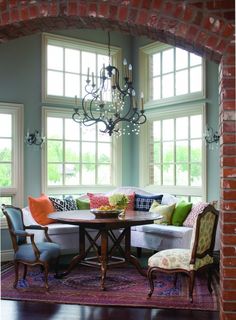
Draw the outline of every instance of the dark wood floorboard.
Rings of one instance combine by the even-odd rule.
[[[76,320],[149,320],[185,320],[189,319],[194,320],[218,320],[219,316],[218,312],[197,311],[185,310],[156,309],[117,307],[97,307],[89,306],[69,305],[45,303],[26,302],[22,302],[5,300],[1,300],[1,320]]]

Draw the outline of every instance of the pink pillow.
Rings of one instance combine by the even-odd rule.
[[[194,224],[196,220],[198,215],[208,206],[208,203],[201,202],[194,205],[193,206],[190,212],[187,217],[183,223],[183,226],[188,227],[193,227]]]
[[[109,205],[109,200],[107,196],[102,195],[98,195],[90,193],[87,193],[88,196],[90,200],[90,209],[95,209],[100,207],[101,206]],[[127,210],[134,210],[135,193],[133,193],[128,195],[129,201],[128,205]]]

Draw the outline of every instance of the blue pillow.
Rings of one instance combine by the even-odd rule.
[[[135,210],[140,211],[149,211],[149,210],[151,206],[153,201],[155,200],[159,203],[161,203],[163,196],[164,195],[156,195],[146,196],[138,194],[135,194]]]

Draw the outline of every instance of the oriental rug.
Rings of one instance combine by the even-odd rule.
[[[18,283],[17,289],[13,289],[14,275],[14,269],[11,264],[2,268],[1,277],[1,299],[10,300],[30,301],[50,303],[57,303],[102,306],[120,306],[154,308],[189,309],[198,310],[207,310],[214,311],[218,310],[218,302],[219,288],[217,275],[213,275],[212,287],[213,291],[212,295],[208,292],[206,279],[204,275],[198,275],[195,282],[193,298],[193,304],[188,301],[188,279],[186,275],[179,274],[176,287],[173,284],[173,275],[169,275],[158,273],[155,282],[155,288],[151,299],[147,299],[147,294],[149,290],[148,279],[140,275],[134,267],[128,266],[113,267],[108,270],[105,282],[106,288],[105,292],[100,290],[100,271],[95,268],[80,266],[76,267],[71,273],[62,279],[55,279],[52,271],[49,275],[49,291],[47,292],[44,287],[44,276],[39,268],[29,269],[26,280],[20,279]],[[23,270],[21,270],[21,275],[23,274]]]

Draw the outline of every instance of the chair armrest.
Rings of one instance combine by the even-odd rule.
[[[28,233],[23,230],[18,230],[14,231],[14,233],[16,236],[26,237],[30,237],[31,243],[33,248],[34,254],[35,252],[36,259],[39,259],[40,255],[40,252],[36,245],[34,241],[34,234]]]
[[[44,230],[45,236],[48,242],[52,242],[52,241],[48,234],[48,227],[39,225],[28,225],[30,226],[25,226],[25,229],[38,230]]]

